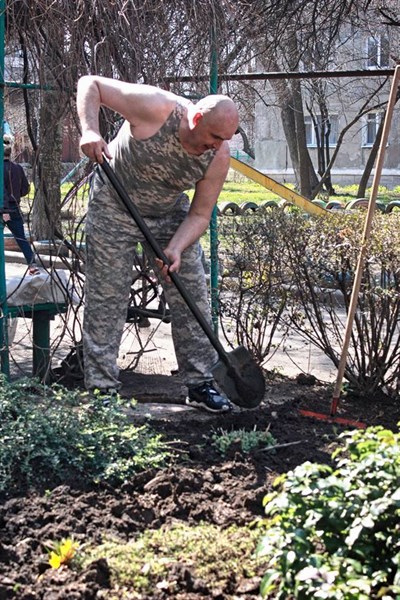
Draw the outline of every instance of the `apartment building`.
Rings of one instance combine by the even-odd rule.
[[[358,184],[375,141],[389,95],[391,78],[378,76],[381,69],[393,69],[396,65],[396,58],[400,60],[399,43],[400,31],[380,26],[361,31],[346,30],[339,36],[336,54],[327,70],[342,71],[365,70],[367,77],[345,77],[336,79],[321,79],[318,91],[322,93],[327,115],[322,116],[315,80],[302,80],[302,89],[306,145],[316,171],[318,171],[318,147],[325,136],[328,157],[332,157],[339,141],[341,132],[345,130],[331,173],[333,184]],[[282,126],[281,106],[271,84],[267,84],[262,97],[255,105],[255,167],[282,182],[295,182],[287,139]],[[394,111],[389,139],[385,153],[385,160],[381,183],[391,189],[400,185],[400,100]],[[326,138],[328,127],[330,139]],[[307,71],[307,64],[301,70]]]

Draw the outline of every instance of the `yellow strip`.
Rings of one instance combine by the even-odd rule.
[[[329,211],[317,204],[315,204],[300,194],[260,172],[254,168],[235,158],[231,157],[230,161],[231,167],[279,196],[280,197],[296,205],[310,214],[320,216],[325,216],[329,214]]]

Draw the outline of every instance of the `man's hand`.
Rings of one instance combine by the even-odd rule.
[[[180,268],[181,264],[181,253],[176,250],[171,250],[167,248],[164,252],[169,261],[169,264],[165,264],[161,259],[156,258],[155,261],[159,270],[159,276],[163,279],[168,283],[172,282],[171,278],[169,275],[170,272],[178,272]]]
[[[112,158],[112,157],[108,149],[107,143],[105,141],[99,134],[94,131],[89,130],[84,133],[81,138],[80,145],[82,152],[90,159],[96,162],[101,163],[103,162],[103,153],[108,159]]]
[[[4,222],[7,222],[11,220],[11,217],[9,213],[4,213],[2,216]]]

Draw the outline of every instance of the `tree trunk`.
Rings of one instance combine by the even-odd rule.
[[[301,97],[301,91],[297,90],[294,95],[290,95],[290,101],[288,101],[288,89],[284,97],[280,96],[279,100],[281,104],[281,115],[282,123],[295,177],[296,185],[302,195],[308,198],[311,197],[313,187],[317,185],[318,179],[307,148],[305,132],[304,119]]]
[[[312,189],[318,181],[308,150],[306,142],[306,137],[304,119],[304,114],[301,89],[301,83],[297,80],[292,80],[292,87],[295,124],[295,131],[299,162],[299,176],[300,184],[299,188],[301,195],[311,199]]]
[[[39,141],[35,159],[35,172],[34,176],[35,192],[32,214],[32,231],[36,240],[49,240],[54,239],[56,230],[60,230],[60,211],[61,195],[60,191],[61,169],[62,137],[62,120],[59,109],[60,103],[60,94],[48,91],[42,91],[39,109]]]
[[[295,80],[291,82],[284,80],[271,80],[271,85],[275,92],[281,109],[281,118],[287,144],[295,177],[296,185],[302,195],[310,199],[312,193],[312,189],[318,184],[318,179],[307,148],[305,130],[303,105],[302,98],[301,83]]]
[[[288,103],[281,107],[281,118],[285,136],[288,147],[296,182],[296,187],[300,189],[299,166],[298,148],[296,138],[296,128],[293,107]]]
[[[369,179],[374,165],[379,148],[382,136],[384,123],[384,115],[381,121],[372,147],[369,155],[362,175],[360,180],[359,185],[357,192],[357,198],[365,198]]]

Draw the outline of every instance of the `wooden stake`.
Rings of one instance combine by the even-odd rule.
[[[331,406],[331,416],[335,416],[339,402],[341,388],[345,370],[352,330],[354,318],[357,306],[362,275],[367,249],[367,244],[369,240],[372,227],[372,222],[375,211],[377,194],[383,166],[385,149],[387,144],[399,83],[400,77],[400,65],[398,65],[395,70],[393,78],[386,112],[383,130],[376,163],[375,171],[364,228],[361,245],[355,276],[349,308],[344,336],[344,340]]]

